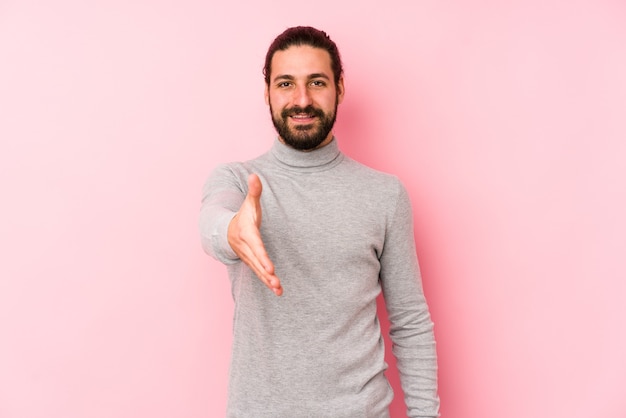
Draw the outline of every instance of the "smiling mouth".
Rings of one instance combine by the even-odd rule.
[[[319,109],[317,109],[311,105],[305,107],[295,106],[288,108],[284,108],[281,115],[284,121],[291,120],[293,124],[300,127],[305,128],[307,124],[308,126],[319,120],[323,120],[324,113]]]
[[[304,123],[313,121],[317,116],[310,114],[293,114],[295,115],[290,115],[290,118],[295,121],[300,123]]]

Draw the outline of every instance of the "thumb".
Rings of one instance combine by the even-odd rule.
[[[262,191],[262,184],[259,178],[256,174],[250,174],[248,178],[248,195],[255,200],[259,201]]]

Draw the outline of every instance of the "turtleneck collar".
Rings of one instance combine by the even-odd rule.
[[[294,149],[283,143],[277,137],[270,151],[270,155],[282,166],[287,169],[298,171],[321,171],[329,169],[340,163],[343,157],[338,147],[336,139],[333,137],[332,141],[323,147],[310,151],[301,151]]]

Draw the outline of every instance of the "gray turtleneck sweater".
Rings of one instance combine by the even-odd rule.
[[[397,178],[365,167],[341,153],[335,140],[325,147],[309,152],[297,151],[276,140],[269,152],[251,161],[222,165],[212,173],[204,187],[200,223],[202,243],[205,251],[227,265],[235,306],[227,417],[240,418],[283,418],[318,417],[347,418],[386,417],[393,394],[385,375],[384,348],[377,313],[376,299],[382,289],[391,325],[390,333],[410,418],[438,416],[437,367],[433,327],[423,292],[415,250],[411,207],[406,191]],[[284,296],[276,297],[237,257],[227,242],[227,226],[247,195],[247,177],[255,172],[263,183],[261,236],[284,289]]]

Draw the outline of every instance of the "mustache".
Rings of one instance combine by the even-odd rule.
[[[324,117],[324,112],[320,109],[316,108],[311,105],[309,105],[304,108],[299,106],[295,106],[290,108],[283,109],[280,115],[284,118],[295,115],[304,113],[312,116],[316,116],[321,118]]]

